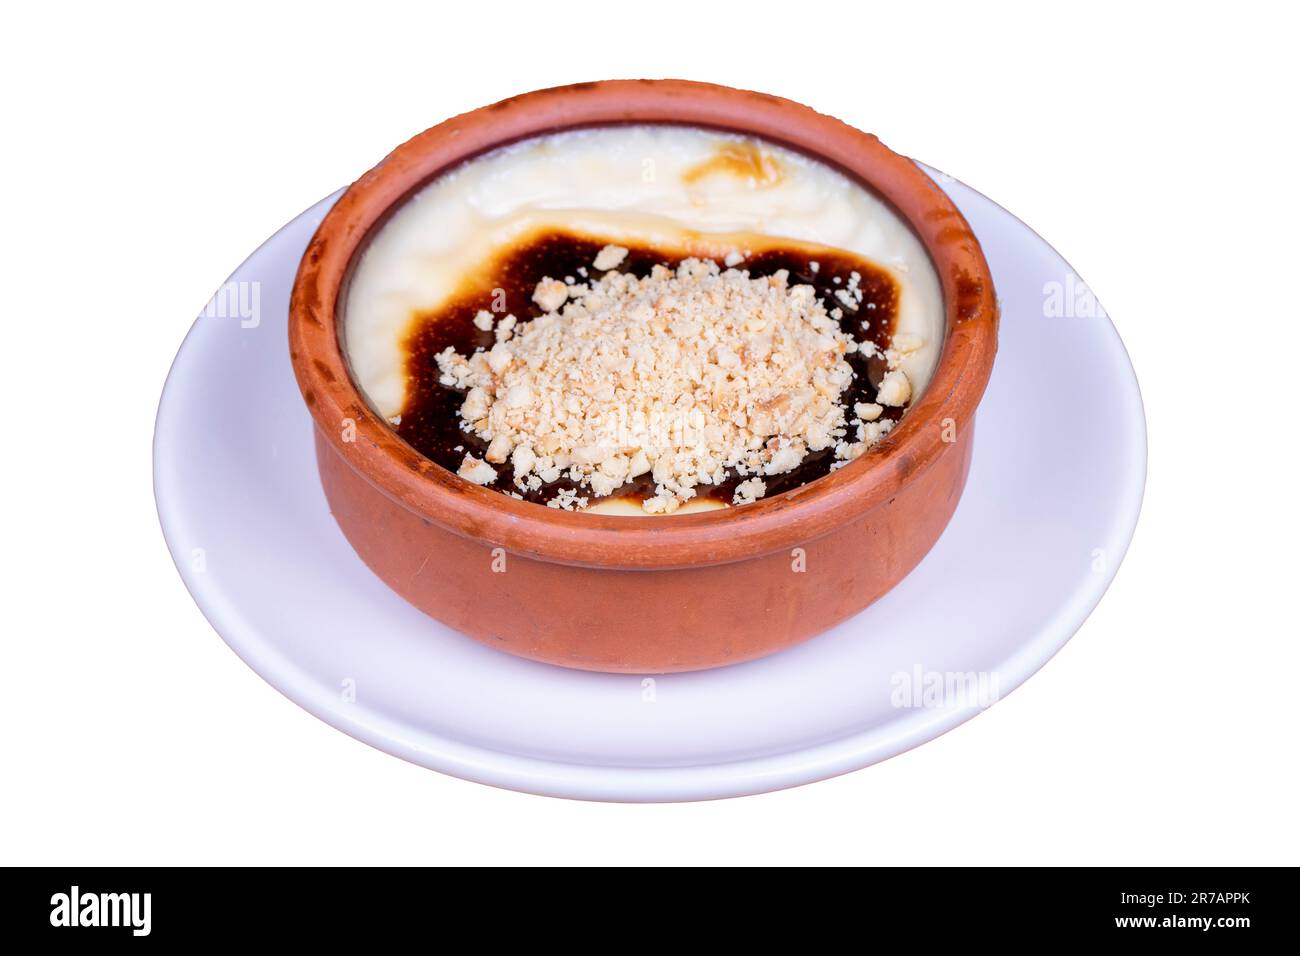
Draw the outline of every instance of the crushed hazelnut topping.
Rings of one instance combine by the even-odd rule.
[[[760,478],[754,477],[740,483],[736,486],[733,498],[733,503],[738,505],[752,503],[763,496],[766,492],[766,485]]]
[[[460,477],[479,485],[486,485],[494,481],[497,475],[495,469],[485,462],[476,458],[472,455],[467,454],[457,472]]]
[[[592,264],[595,269],[601,271],[607,271],[617,268],[624,260],[630,251],[625,247],[612,244],[607,244],[599,251]]]
[[[791,284],[785,270],[761,278],[705,260],[686,259],[674,270],[658,264],[643,278],[611,270],[626,259],[627,249],[607,244],[592,263],[604,276],[572,285],[547,277],[537,284],[532,298],[546,313],[522,325],[509,315],[496,324],[496,345],[466,357],[449,348],[436,356],[442,384],[467,391],[459,411],[462,429],[488,442],[483,462],[467,454],[457,474],[482,485],[498,478],[490,463],[512,463],[517,490],[533,492],[564,477],[579,487],[559,490],[546,504],[566,511],[587,506],[588,496],[606,497],[633,478],[650,473],[656,490],[641,506],[650,514],[670,513],[695,496],[698,486],[719,484],[738,474],[733,504],[750,504],[767,493],[763,477],[795,471],[810,452],[833,448],[837,467],[858,457],[892,428],[880,404],[845,406],[841,399],[854,374],[845,357],[855,352],[878,354],[874,345],[845,333],[809,285]],[[891,358],[877,401],[900,406],[910,398],[911,385]],[[855,272],[842,296],[846,304],[863,299]]]
[[[881,405],[898,406],[906,405],[911,396],[911,383],[903,371],[895,369],[887,372],[884,376],[877,393],[877,400]]]
[[[533,294],[533,301],[546,312],[555,312],[565,303],[571,288],[560,280],[546,279],[539,283]]]

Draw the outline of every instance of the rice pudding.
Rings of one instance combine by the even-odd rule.
[[[353,377],[371,405],[419,452],[462,477],[512,496],[558,508],[604,513],[669,514],[743,505],[816,479],[860,456],[890,429],[929,382],[942,342],[943,302],[932,262],[907,225],[869,190],[825,164],[769,142],[686,126],[634,125],[572,131],[524,140],[466,162],[418,191],[375,233],[355,269],[344,301],[342,334]]]

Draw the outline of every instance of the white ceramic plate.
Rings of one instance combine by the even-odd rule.
[[[465,638],[408,606],[361,564],[331,518],[315,471],[311,423],[290,370],[286,336],[287,303],[299,256],[337,194],[299,216],[252,254],[195,324],[179,352],[162,396],[155,433],[155,493],[165,536],[186,585],[217,632],[264,679],[313,714],[364,742],[426,767],[483,783],[542,794],[603,800],[664,801],[734,796],[798,785],[867,766],[939,736],[1026,680],[1070,638],[1103,595],[1133,535],[1145,479],[1145,423],[1136,379],[1118,334],[1059,255],[1016,218],[966,186],[931,171],[968,218],[990,261],[1002,307],[1000,351],[978,421],[970,483],[949,527],[918,568],[875,606],[814,640],[766,659],[713,671],[648,678],[571,671],[513,658]]]

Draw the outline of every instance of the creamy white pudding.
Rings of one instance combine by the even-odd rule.
[[[371,239],[352,276],[342,314],[345,346],[354,378],[371,404],[419,450],[472,481],[557,507],[668,514],[746,502],[843,465],[881,437],[930,380],[942,342],[943,312],[939,281],[927,254],[906,224],[869,190],[824,164],[771,143],[692,127],[636,125],[566,132],[523,141],[470,161],[435,180],[405,202]],[[676,412],[703,437],[668,435],[665,410]],[[459,415],[456,432],[431,423],[431,401],[444,415]],[[457,322],[467,335],[439,338]],[[648,365],[631,357],[658,349]]]

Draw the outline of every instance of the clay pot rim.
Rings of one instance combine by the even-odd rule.
[[[611,80],[547,89],[516,96],[445,121],[407,141],[351,186],[327,214],[304,253],[293,289],[289,313],[290,356],[304,400],[333,449],[376,488],[431,523],[514,553],[552,562],[613,569],[662,569],[723,563],[794,548],[885,504],[944,451],[946,429],[970,428],[996,353],[997,305],[988,265],[965,219],[942,190],[912,161],[888,149],[875,137],[797,103],[770,95],[684,80]],[[759,136],[826,161],[873,189],[909,223],[933,261],[941,283],[945,309],[945,342],[928,388],[892,432],[856,461],[814,482],[744,507],[667,518],[586,515],[521,501],[470,483],[421,456],[372,411],[351,378],[338,334],[337,311],[354,258],[377,227],[415,190],[462,162],[510,142],[566,129],[628,123],[666,123],[714,128]],[[342,439],[347,418],[355,424],[355,440]]]

